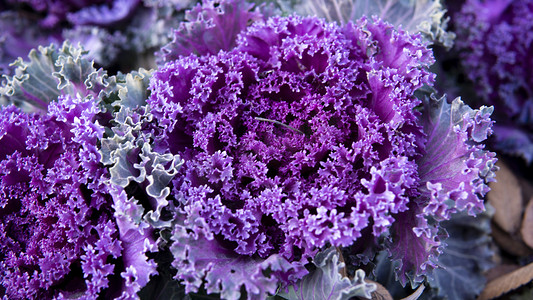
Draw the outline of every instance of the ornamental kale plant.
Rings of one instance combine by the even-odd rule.
[[[278,283],[287,286],[308,272],[302,267],[326,246],[351,247],[353,254],[372,259],[378,250],[387,250],[390,258],[401,262],[395,273],[401,282],[419,282],[436,263],[446,234],[439,229],[439,222],[449,219],[452,213],[465,210],[473,215],[484,210],[482,196],[489,190],[486,183],[493,180],[495,154],[485,151],[481,143],[491,132],[490,107],[472,110],[458,99],[449,104],[444,98],[417,98],[414,94],[419,87],[433,84],[434,76],[427,69],[433,62],[432,54],[420,37],[400,30],[378,19],[370,20],[366,18],[341,26],[313,17],[274,17],[253,24],[239,35],[235,47],[215,54],[185,55],[160,67],[152,76],[148,104],[163,133],[154,139],[154,145],[182,158],[185,162],[171,182],[171,195],[175,200],[171,251],[174,256],[175,277],[185,285],[189,293],[204,287],[208,293],[221,293],[223,298],[238,298],[243,284],[248,297],[263,297],[274,292]]]
[[[50,46],[30,51],[30,61],[17,60],[16,76],[6,78],[7,82],[0,90],[12,104],[0,108],[0,240],[0,295],[6,299],[94,299],[98,297],[130,299],[147,283],[151,275],[156,273],[154,262],[146,257],[145,252],[158,250],[149,228],[137,226],[135,207],[126,201],[119,201],[124,192],[109,184],[109,171],[100,163],[99,142],[103,137],[105,129],[100,123],[106,123],[108,113],[100,103],[120,97],[128,86],[122,76],[108,77],[105,71],[95,69],[82,50],[66,43],[61,47]]]
[[[42,115],[36,113],[26,114],[11,105],[0,110],[0,174],[1,232],[0,273],[2,289],[1,293],[11,299],[21,299],[61,297],[68,298],[72,295],[95,296],[108,287],[115,264],[108,262],[108,258],[118,259],[122,249],[112,210],[108,209],[110,198],[106,196],[107,190],[102,178],[107,172],[98,165],[96,143],[103,130],[91,121],[98,112],[93,102],[66,96],[48,106],[49,113]]]
[[[449,275],[433,271],[443,263],[454,267],[452,254],[446,252],[447,227],[454,231],[452,216],[477,215],[485,210],[483,199],[494,176],[496,156],[482,145],[492,132],[491,107],[472,109],[458,98],[452,101],[422,91],[431,90],[436,76],[428,70],[435,60],[429,45],[450,42],[453,35],[446,32],[438,1],[417,1],[414,7],[395,1],[378,1],[378,16],[370,17],[356,9],[338,23],[316,17],[282,13],[272,5],[254,5],[242,0],[203,1],[186,14],[186,20],[162,38],[161,32],[180,18],[170,18],[189,1],[103,1],[95,7],[85,7],[81,0],[57,13],[51,6],[62,1],[45,2],[25,0],[22,9],[40,4],[45,15],[56,17],[60,33],[52,45],[31,50],[27,60],[19,58],[6,70],[0,89],[0,297],[11,299],[169,299],[193,299],[207,295],[224,299],[265,299],[273,294],[287,299],[333,299],[370,298],[377,285],[364,280],[374,263],[383,270],[392,267],[396,282],[414,287],[424,282],[441,289]],[[98,35],[106,31],[115,43],[130,42],[120,48],[138,56],[147,49],[157,48],[157,69],[111,73],[95,68],[92,60],[107,56],[94,45],[106,39],[83,39],[78,30]],[[8,31],[8,38],[25,31],[24,38],[43,36],[29,28]],[[72,40],[88,45],[88,52],[67,42],[56,45],[71,33]],[[401,15],[410,20],[406,30],[379,17],[400,23]],[[18,43],[19,39],[2,38],[3,46]],[[421,18],[420,6],[432,20]],[[135,18],[125,23],[123,11]],[[51,42],[48,38],[35,38],[36,43]],[[66,31],[59,24],[75,24]],[[450,238],[451,252],[458,247]],[[383,276],[376,270],[372,278]]]
[[[533,161],[533,78],[532,74],[533,62],[532,58],[533,52],[533,1],[506,1],[494,0],[482,1],[472,0],[464,3],[460,12],[456,13],[454,21],[459,36],[457,45],[461,55],[461,62],[469,79],[475,84],[477,94],[484,103],[495,106],[494,118],[498,123],[494,126],[495,136],[492,145],[496,149],[509,154],[522,156],[529,164]]]

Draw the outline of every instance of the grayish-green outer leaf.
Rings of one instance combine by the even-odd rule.
[[[371,17],[376,16],[392,24],[397,27],[401,26],[405,30],[411,33],[421,33],[428,42],[441,44],[448,48],[452,48],[455,37],[454,33],[446,31],[448,19],[444,16],[445,12],[439,0],[307,0],[303,0],[294,8],[297,12],[303,15],[314,15],[325,18],[329,21],[335,21],[343,23],[361,18],[363,16]]]
[[[182,159],[177,155],[158,153],[152,149],[153,138],[151,133],[142,131],[143,127],[152,122],[153,118],[145,102],[148,96],[148,87],[150,74],[152,72],[142,69],[137,72],[132,72],[126,75],[118,74],[117,79],[119,86],[118,95],[119,99],[108,106],[107,110],[114,113],[114,126],[108,137],[101,141],[102,164],[109,166],[111,176],[110,183],[126,188],[132,182],[137,182],[143,187],[150,198],[155,209],[146,213],[145,218],[151,225],[157,228],[170,226],[169,222],[160,221],[161,210],[169,204],[166,199],[170,193],[169,184],[183,163]]]
[[[317,269],[304,277],[294,286],[289,287],[288,293],[279,293],[278,295],[290,300],[338,300],[349,299],[352,297],[362,297],[370,299],[372,294],[376,289],[376,285],[364,281],[365,274],[363,270],[357,270],[353,279],[341,276],[340,270],[344,267],[344,263],[339,262],[339,255],[336,248],[332,247],[317,254],[312,262],[316,265]]]
[[[145,105],[146,101],[148,97],[148,87],[151,75],[151,71],[141,69],[138,71],[129,73],[119,80],[121,84],[119,91],[119,96],[120,102],[115,104],[119,106],[119,107],[133,109]]]
[[[103,69],[94,69],[93,62],[85,57],[86,53],[81,47],[75,47],[66,40],[60,48],[53,44],[46,47],[41,46],[37,49],[30,50],[28,62],[19,57],[12,65],[16,67],[13,76],[4,76],[5,83],[0,88],[0,93],[6,98],[8,103],[14,103],[26,111],[46,110],[48,103],[56,100],[61,95],[66,95],[86,97],[91,96],[100,100],[115,90],[114,77],[109,77]]]
[[[485,278],[482,273],[493,266],[492,258],[494,253],[491,249],[490,224],[494,209],[487,204],[487,211],[477,215],[476,217],[470,216],[465,212],[454,214],[450,220],[440,223],[448,232],[449,236],[446,240],[447,245],[439,258],[439,264],[442,268],[434,269],[428,278],[428,282],[438,296],[447,299],[475,299],[481,292],[485,285]]]

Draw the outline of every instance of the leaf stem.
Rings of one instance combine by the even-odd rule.
[[[305,135],[305,133],[289,125],[282,123],[278,121],[264,118],[260,117],[255,117],[256,120],[269,122],[280,125],[288,129],[299,133]]]

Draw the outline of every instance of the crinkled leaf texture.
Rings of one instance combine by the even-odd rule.
[[[241,295],[241,286],[246,291],[247,299],[264,299],[268,296],[276,293],[281,277],[287,282],[293,281],[305,275],[307,271],[303,265],[291,263],[279,255],[272,255],[265,259],[237,254],[225,247],[223,241],[219,241],[209,231],[194,233],[189,233],[186,226],[178,224],[174,229],[172,238],[174,242],[170,248],[175,259],[172,265],[179,271],[175,278],[181,280],[186,288],[186,293],[195,292],[203,285],[207,293],[220,293],[221,299],[239,299]]]
[[[32,49],[29,54],[29,61],[24,61],[21,57],[12,64],[16,67],[13,76],[6,76],[6,82],[0,86],[0,91],[10,102],[22,107],[26,111],[46,111],[48,104],[56,99],[61,95],[79,96],[83,97],[90,96],[100,99],[114,90],[114,83],[103,69],[95,69],[92,61],[86,57],[86,52],[81,48],[75,47],[66,40],[60,48],[53,44],[47,47],[39,46],[38,50]]]
[[[123,247],[122,258],[125,271],[120,274],[125,280],[120,298],[127,299],[135,296],[149,281],[151,276],[157,274],[155,261],[147,258],[146,252],[158,252],[157,245],[153,236],[153,228],[148,225],[142,218],[144,210],[142,206],[134,198],[128,198],[126,193],[123,188],[115,185],[110,185],[109,188],[113,201],[114,216],[119,230],[120,239]]]
[[[466,211],[453,214],[450,220],[441,222],[441,226],[446,233],[442,233],[448,238],[444,241],[445,245],[437,263],[439,267],[428,272],[427,281],[432,289],[426,289],[421,299],[476,299],[485,285],[484,272],[493,265],[490,232],[490,222],[494,209],[488,205],[486,211],[475,216],[470,216]],[[392,295],[394,299],[399,299],[407,296],[405,289],[396,278],[394,270],[400,266],[400,261],[392,261],[386,253],[382,252],[377,256],[374,271],[374,280],[382,284]]]
[[[411,33],[421,33],[428,42],[433,43],[441,44],[447,48],[452,48],[455,37],[455,33],[447,31],[448,18],[444,16],[446,13],[439,0],[415,0],[409,1],[397,0],[305,0],[295,7],[297,12],[306,15],[314,15],[325,18],[329,21],[335,21],[344,22],[353,21],[364,16],[375,16],[392,24],[397,27],[401,26],[405,30]]]
[[[341,276],[340,270],[345,267],[344,263],[339,261],[339,254],[336,248],[331,247],[319,253],[314,257],[313,264],[317,267],[314,271],[304,277],[295,284],[290,286],[287,292],[278,293],[278,295],[290,300],[337,300],[350,299],[353,297],[361,297],[369,299],[372,297],[372,293],[377,289],[375,284],[364,282],[365,274],[363,270],[357,270],[353,279]]]
[[[420,103],[412,94],[424,83],[430,84],[433,78],[426,68],[434,59],[423,41],[378,20],[363,19],[343,27],[315,18],[292,16],[287,18],[271,18],[266,23],[256,22],[240,37],[236,48],[227,52],[221,51],[215,55],[182,57],[163,66],[152,76],[149,103],[155,118],[164,131],[160,138],[168,145],[169,152],[181,155],[186,161],[172,182],[172,196],[179,201],[187,230],[223,241],[223,246],[244,258],[280,256],[297,266],[306,261],[329,243],[335,246],[348,246],[361,236],[364,228],[371,227],[365,234],[378,236],[387,231],[395,220],[394,215],[407,209],[407,204],[418,192],[416,166],[413,158],[418,156],[422,134],[414,108]],[[194,269],[178,268],[178,276],[193,288],[199,288],[202,279],[214,272],[206,265],[200,264]],[[194,275],[200,283],[191,286],[185,279]],[[181,265],[186,258],[177,255],[176,264]],[[239,288],[236,284],[227,284],[227,288]],[[279,277],[280,284],[291,283]]]
[[[160,223],[161,210],[168,205],[167,197],[170,193],[169,183],[183,162],[178,155],[164,154],[154,151],[149,141],[153,138],[153,133],[140,131],[145,128],[151,123],[153,117],[144,104],[147,97],[150,72],[142,69],[130,73],[116,80],[121,83],[118,95],[119,99],[110,105],[109,111],[116,111],[114,114],[112,131],[101,142],[102,164],[109,166],[110,177],[110,183],[128,189],[138,197],[144,195],[148,196],[152,210],[144,213],[144,217],[151,226],[160,227],[171,225],[167,222]]]
[[[438,220],[448,220],[452,212],[467,210],[469,214],[474,215],[484,210],[483,197],[489,190],[488,182],[494,181],[496,169],[495,165],[496,159],[494,153],[486,151],[482,143],[492,132],[491,127],[494,121],[489,118],[494,108],[484,106],[474,110],[457,98],[449,104],[444,96],[438,100],[433,96],[424,100],[424,113],[422,119],[424,131],[427,135],[426,152],[417,162],[421,181],[423,186],[421,198],[429,200],[429,204],[423,212],[427,215],[432,215]]]
[[[490,223],[494,209],[488,204],[485,211],[475,216],[471,216],[465,211],[453,214],[449,220],[441,222],[441,226],[447,237],[443,242],[447,245],[443,248],[437,263],[439,267],[428,272],[427,281],[432,289],[426,288],[421,299],[476,299],[484,287],[486,282],[483,273],[493,266],[492,258],[494,253],[491,247],[492,243],[490,235]],[[400,265],[400,261],[391,261],[386,252],[381,252],[376,259],[376,266],[373,271],[375,277],[371,279],[380,283],[390,292],[394,299],[407,298],[406,290],[396,278],[395,271]]]
[[[95,71],[91,63],[83,55],[83,51],[65,44],[61,50],[55,50],[54,46],[42,48],[40,54],[35,52],[30,63],[21,61],[18,71],[24,75],[19,82],[16,76],[6,85],[15,89],[21,107],[34,98],[24,90],[30,86],[38,94],[37,85],[51,90],[41,94],[47,101],[41,101],[36,113],[25,113],[13,105],[2,108],[0,116],[0,213],[2,217],[1,230],[4,238],[1,245],[0,263],[1,283],[10,299],[29,298],[112,297],[131,300],[156,272],[155,264],[145,253],[157,251],[152,229],[142,218],[145,209],[133,199],[129,199],[123,188],[110,184],[110,175],[100,162],[103,157],[97,143],[103,140],[105,129],[99,122],[109,123],[109,115],[114,111],[113,101],[121,102],[125,108],[135,107],[146,98],[148,72],[143,70],[126,75],[121,74],[107,78],[104,70]],[[114,85],[105,86],[106,91],[95,96],[99,80],[104,78]],[[53,99],[54,92],[60,95]],[[56,86],[51,86],[56,78]]]
[[[425,154],[417,160],[420,182],[420,195],[417,200],[410,203],[410,209],[399,216],[392,229],[392,243],[390,253],[393,258],[401,261],[396,274],[403,285],[409,280],[414,285],[424,279],[422,276],[438,265],[437,260],[445,245],[442,241],[446,238],[446,233],[439,227],[439,222],[450,219],[453,213],[464,211],[473,216],[484,211],[483,197],[489,190],[487,183],[494,180],[497,168],[495,154],[484,150],[484,145],[480,143],[490,134],[493,121],[489,118],[493,107],[485,107],[475,110],[466,105],[458,98],[448,103],[445,97],[438,99],[433,96],[424,100],[424,112],[421,118],[427,138]]]
[[[256,22],[238,36],[236,48],[214,54],[183,56],[168,62],[152,75],[150,86],[151,93],[147,101],[155,123],[162,128],[152,148],[181,156],[185,162],[170,183],[176,217],[182,218],[172,238],[178,279],[184,283],[189,291],[196,291],[205,283],[212,292],[237,293],[244,282],[240,275],[221,278],[218,270],[226,270],[220,264],[214,269],[209,263],[211,255],[200,249],[212,249],[251,264],[274,257],[284,258],[296,269],[328,245],[343,247],[361,243],[351,254],[365,256],[370,261],[379,250],[387,249],[392,258],[401,261],[396,275],[404,284],[410,279],[420,282],[437,261],[444,235],[439,231],[438,222],[448,219],[452,212],[466,210],[474,214],[483,210],[482,198],[492,177],[493,154],[486,152],[480,144],[490,132],[490,109],[472,110],[457,100],[449,105],[446,100],[426,99],[422,113],[417,108],[422,102],[413,94],[424,85],[431,85],[435,77],[427,70],[434,60],[426,42],[381,20],[364,18],[342,25],[326,22],[320,18],[295,16],[275,17],[263,22]],[[256,281],[244,283],[246,289],[255,293]],[[286,275],[280,275],[278,281],[282,286],[291,283]],[[388,243],[363,243],[387,239]],[[272,290],[269,276],[269,284],[261,293]],[[195,245],[189,252],[186,245]]]
[[[2,107],[0,111],[0,237],[0,295],[10,299],[53,298],[67,298],[75,294],[89,298],[96,298],[104,289],[120,290],[120,279],[117,286],[111,280],[114,274],[116,265],[112,262],[121,256],[122,246],[110,207],[111,201],[105,181],[108,172],[99,164],[99,156],[96,146],[97,140],[103,135],[103,128],[94,121],[99,109],[94,101],[80,98],[73,98],[68,95],[50,103],[47,114],[26,114],[14,106]]]

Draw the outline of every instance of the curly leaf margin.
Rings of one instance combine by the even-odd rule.
[[[295,284],[289,287],[288,291],[277,294],[289,300],[308,300],[315,299],[336,300],[349,299],[353,297],[361,297],[371,299],[373,293],[377,288],[376,284],[365,282],[365,274],[363,270],[357,270],[353,279],[348,278],[341,275],[340,271],[345,267],[344,263],[339,261],[339,254],[334,246],[316,254],[313,264],[318,268],[304,277]]]

